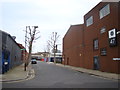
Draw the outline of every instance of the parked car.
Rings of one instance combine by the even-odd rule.
[[[31,64],[37,64],[37,60],[36,59],[32,59],[31,62]]]

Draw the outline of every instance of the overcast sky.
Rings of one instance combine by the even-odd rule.
[[[25,30],[26,26],[32,26],[36,25],[39,26],[40,34],[41,38],[38,39],[34,44],[33,48],[33,52],[45,51],[44,50],[44,49],[46,46],[46,42],[49,38],[52,32],[58,32],[58,33],[60,36],[59,41],[56,43],[61,44],[61,45],[57,46],[61,49],[62,49],[62,41],[63,38],[70,26],[70,25],[81,24],[83,23],[83,16],[101,1],[102,0],[1,0],[0,3],[0,30],[6,31],[8,33],[12,35],[10,36],[16,36],[16,40],[17,42],[22,44],[25,45],[24,43],[25,39],[24,41],[25,32],[22,30]]]

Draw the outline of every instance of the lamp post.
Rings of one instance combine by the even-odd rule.
[[[55,58],[54,56],[55,63],[56,65],[56,53],[58,53],[58,45],[62,45],[60,44],[56,44],[55,47],[55,51],[54,49],[55,53]]]
[[[26,50],[27,42],[27,32],[28,34],[27,30],[28,26],[26,26],[25,37],[25,48]],[[26,66],[27,68],[26,62],[27,58],[26,60],[26,52],[25,50],[24,61],[24,71],[26,71]]]

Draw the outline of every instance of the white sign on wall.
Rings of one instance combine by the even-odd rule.
[[[120,58],[113,58],[113,60],[120,60]]]
[[[113,29],[108,32],[109,34],[109,38],[113,38],[116,37],[116,31],[117,30]]]
[[[109,43],[110,47],[116,46],[117,44],[116,31],[116,29],[113,29],[108,32]]]

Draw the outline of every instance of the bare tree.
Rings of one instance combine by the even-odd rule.
[[[46,51],[50,53],[51,45],[50,47],[49,42],[47,42]]]
[[[57,48],[57,44],[56,44],[58,40],[59,36],[57,32],[53,32],[49,41],[48,39],[48,42],[47,42],[49,46],[51,46],[52,49],[54,54],[54,62],[56,65],[56,56]]]
[[[50,51],[51,47],[47,41],[47,44],[45,48],[44,47],[44,52],[47,52],[47,62],[50,58]]]
[[[39,33],[41,33],[37,30],[38,26],[32,26],[32,29],[30,26],[26,26],[26,30],[25,41],[25,49],[27,45],[28,47],[28,55],[27,60],[24,61],[26,61],[25,64],[25,72],[26,70],[27,65],[28,67],[29,62],[31,59],[31,54],[32,50],[33,42],[39,38],[41,37],[39,36],[37,37],[36,35]],[[28,31],[27,29],[28,27]]]

